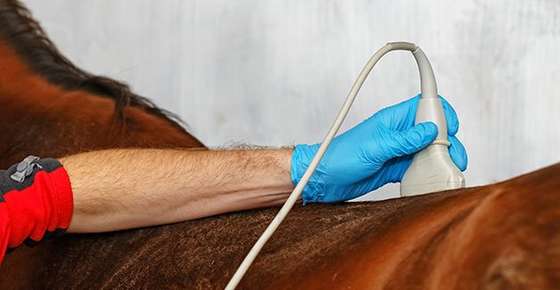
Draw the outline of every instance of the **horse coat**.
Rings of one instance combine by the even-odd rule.
[[[560,165],[555,165],[499,184],[388,201],[300,206],[295,208],[261,253],[238,289],[557,289],[560,284]],[[205,150],[204,145],[182,128],[172,115],[132,92],[122,83],[86,72],[74,65],[58,51],[29,12],[18,0],[0,0],[0,133],[0,166],[4,168],[30,154],[53,157],[106,148],[182,148],[186,150]],[[0,289],[68,288],[73,289],[121,288],[222,289],[245,255],[278,210],[274,208],[240,212],[168,225],[101,234],[67,235],[61,238],[45,241],[34,247],[22,247],[8,254],[0,270]]]

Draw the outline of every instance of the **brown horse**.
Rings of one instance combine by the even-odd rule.
[[[297,207],[267,245],[238,289],[558,289],[560,282],[560,164],[509,181],[493,185],[388,201]],[[30,154],[57,157],[90,150],[127,147],[203,148],[201,143],[191,136],[166,112],[160,110],[144,98],[135,95],[124,85],[108,78],[91,75],[78,68],[61,55],[21,3],[13,0],[0,0],[0,166],[5,167]],[[231,214],[163,226],[104,234],[70,235],[46,241],[32,248],[24,247],[9,253],[0,269],[0,289],[75,288],[220,289],[224,286],[241,260],[275,213],[277,209],[266,209]]]

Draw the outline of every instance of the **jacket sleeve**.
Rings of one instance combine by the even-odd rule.
[[[32,244],[41,240],[47,235],[64,232],[70,224],[73,208],[73,197],[69,178],[65,170],[57,160],[48,158],[42,159],[31,156],[18,164],[12,166],[7,170],[0,171],[0,262],[2,261],[7,249],[17,247],[23,243]]]

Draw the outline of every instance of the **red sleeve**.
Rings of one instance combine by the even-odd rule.
[[[0,171],[0,263],[7,249],[19,246],[23,241],[37,242],[43,239],[46,233],[60,232],[68,228],[71,220],[73,208],[73,197],[69,178],[65,170],[57,160],[47,158],[34,161],[34,166],[24,174],[24,178],[17,181],[14,175],[18,170],[17,164],[4,171]]]

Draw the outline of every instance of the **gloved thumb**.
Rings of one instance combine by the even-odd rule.
[[[397,157],[414,154],[427,146],[434,141],[437,136],[438,132],[437,126],[432,122],[423,122],[403,131],[395,131],[389,136],[386,146],[388,146],[386,160],[388,160]]]

